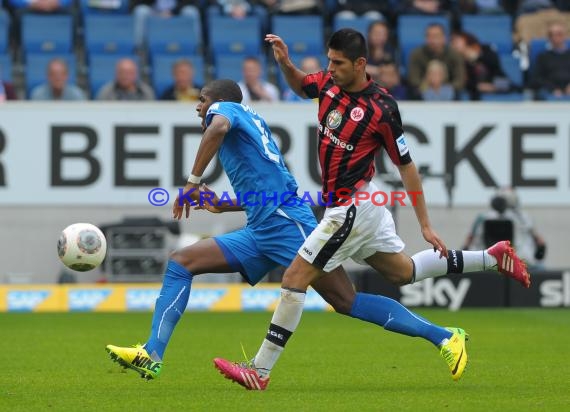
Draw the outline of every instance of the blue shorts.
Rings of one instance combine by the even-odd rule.
[[[315,228],[317,223],[313,213],[308,206],[286,206],[282,205],[275,212],[262,222],[253,227],[249,225],[239,230],[222,235],[214,238],[232,269],[241,273],[250,285],[255,285],[270,271],[279,266],[289,266],[306,238]]]

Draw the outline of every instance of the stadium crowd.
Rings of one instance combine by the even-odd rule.
[[[167,100],[196,101],[201,86],[211,79],[228,78],[238,81],[248,101],[299,101],[287,87],[262,39],[265,32],[276,32],[291,44],[291,55],[296,64],[327,68],[325,40],[331,32],[341,27],[354,27],[366,35],[369,45],[368,74],[387,88],[398,100],[449,101],[472,101],[570,100],[570,0],[382,0],[40,0],[4,0],[0,18],[0,100]]]

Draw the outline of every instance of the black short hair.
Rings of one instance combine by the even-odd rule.
[[[365,37],[359,32],[350,28],[344,28],[335,32],[330,38],[327,45],[328,48],[341,52],[353,62],[362,57],[367,58],[367,47]]]
[[[242,92],[238,84],[234,81],[230,79],[220,79],[209,82],[204,88],[209,96],[215,101],[220,100],[237,103],[241,103],[243,98]]]

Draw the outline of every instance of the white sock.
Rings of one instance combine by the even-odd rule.
[[[274,313],[267,335],[254,359],[254,364],[260,376],[264,377],[268,376],[283,350],[286,343],[290,336],[296,329],[300,321],[303,309],[306,293],[282,288],[280,301]]]
[[[464,273],[482,271],[495,268],[497,264],[496,259],[492,256],[488,254],[486,250],[474,251],[448,250],[448,258],[440,258],[438,251],[434,252],[432,248],[420,252],[412,256],[415,266],[415,282],[429,278],[441,276],[454,273]]]

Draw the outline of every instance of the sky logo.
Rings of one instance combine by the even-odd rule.
[[[7,301],[7,307],[8,311],[32,311],[50,295],[50,292],[45,290],[40,290],[36,291],[12,291],[8,292]]]
[[[149,310],[153,310],[155,305],[156,300],[159,295],[159,289],[128,289],[126,293],[126,304],[127,310],[139,310],[144,311]]]
[[[108,298],[111,293],[111,289],[105,289],[101,290],[95,289],[82,289],[78,290],[70,290],[68,295],[69,307],[70,311],[90,311],[96,309],[97,306]]]
[[[206,310],[210,309],[216,303],[226,294],[227,290],[225,289],[193,289],[190,294],[190,298],[186,310]]]
[[[256,289],[248,289],[242,291],[241,295],[242,305],[242,310],[267,310],[268,307],[276,302],[280,297],[280,289]]]

